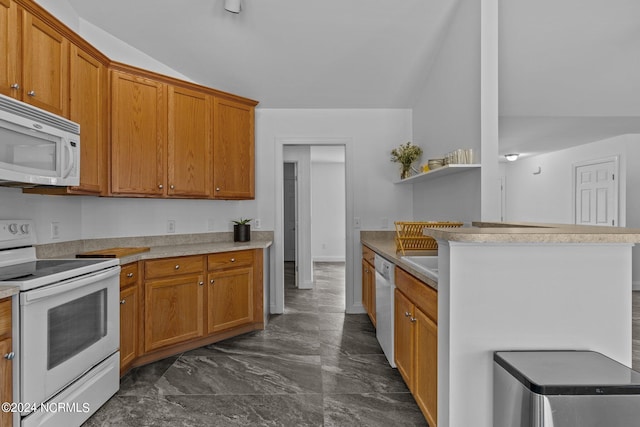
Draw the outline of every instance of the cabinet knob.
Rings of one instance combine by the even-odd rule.
[[[216,191],[220,191],[220,187],[216,187]]]
[[[411,317],[410,320],[412,323],[415,323],[417,319],[413,317]]]
[[[4,358],[7,360],[13,360],[15,356],[15,354],[14,352],[10,352],[6,354],[5,353]]]
[[[231,262],[233,263],[237,261],[236,260],[235,258],[231,258],[230,261]]]
[[[175,189],[175,186],[174,185],[170,185],[170,189]]]
[[[405,317],[410,317],[411,315],[411,313],[407,311],[405,311]]]
[[[134,275],[134,273],[128,273],[127,276],[128,278],[132,278]]]
[[[175,264],[175,270],[178,270],[180,267],[178,263],[176,266]]]
[[[27,94],[27,95],[31,97],[35,97],[36,95],[35,91],[31,90],[32,91],[28,91]]]
[[[210,284],[214,284],[215,280],[214,279],[210,279]]]
[[[120,304],[123,305],[126,303],[126,300],[124,299],[120,301]]]
[[[159,184],[158,187],[159,189],[163,189],[165,187],[161,184]]]
[[[203,280],[202,282],[201,280],[199,283],[200,286],[203,286],[204,284]]]
[[[20,89],[20,85],[18,83],[14,83],[10,85],[10,88],[16,90]]]

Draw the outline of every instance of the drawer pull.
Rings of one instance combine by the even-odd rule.
[[[126,299],[124,299],[120,301],[120,304],[123,305],[126,303]]]
[[[26,94],[31,97],[35,97],[36,95],[35,91],[33,90],[30,91]]]
[[[235,258],[231,258],[230,261],[230,262],[234,263],[232,262],[236,262],[236,259]]]
[[[15,356],[15,354],[14,352],[10,352],[6,354],[5,353],[4,358],[7,360],[13,360]]]
[[[128,273],[127,276],[127,278],[132,278],[134,275],[134,273]]]
[[[20,89],[20,85],[18,83],[14,83],[12,84],[11,84],[10,88],[16,90]]]
[[[405,317],[410,317],[411,315],[411,313],[407,311],[405,313]]]
[[[203,280],[202,282],[201,280],[199,283],[200,286],[203,286],[204,284]]]
[[[178,264],[176,265],[175,266],[175,270],[178,270],[180,267],[180,265]]]
[[[215,280],[214,279],[210,279],[210,284],[214,284]]]
[[[413,324],[414,323],[418,320],[416,318],[412,317],[411,316],[410,320]]]

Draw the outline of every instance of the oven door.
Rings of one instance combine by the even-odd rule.
[[[111,268],[21,293],[20,298],[20,372],[21,381],[20,401],[38,404],[44,402],[117,350],[119,346],[119,265]]]

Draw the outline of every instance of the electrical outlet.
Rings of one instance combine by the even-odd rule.
[[[258,218],[254,220],[254,224],[256,229],[261,229],[261,220]]]
[[[167,233],[175,233],[176,225],[176,224],[175,220],[168,220],[167,223]]]
[[[60,223],[58,222],[51,222],[51,238],[54,239],[59,239],[60,237]]]

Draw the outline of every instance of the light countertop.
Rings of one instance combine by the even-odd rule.
[[[438,283],[434,280],[413,267],[409,264],[402,260],[402,253],[396,251],[395,236],[395,232],[379,231],[361,231],[361,243],[368,247],[379,255],[392,262],[397,266],[406,271],[432,288],[438,290]],[[425,251],[412,251],[406,255],[422,255],[437,256],[437,250],[429,250]]]
[[[6,286],[2,285],[1,287],[0,285],[0,299],[5,299],[3,298],[11,297],[19,293],[19,287],[17,286],[8,285]]]
[[[446,240],[455,242],[478,243],[594,243],[598,244],[615,243],[640,243],[640,229],[623,228],[619,227],[575,225],[565,224],[530,223],[495,223],[478,221],[472,223],[471,227],[450,228],[442,229],[429,228],[425,229],[424,234],[440,240]]]

